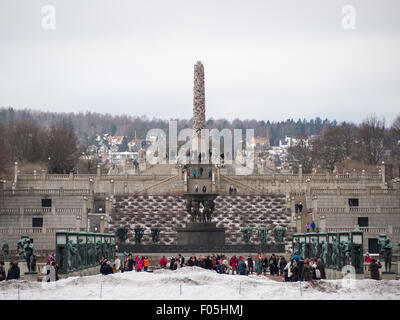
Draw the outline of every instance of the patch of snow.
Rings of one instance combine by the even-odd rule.
[[[157,270],[153,272],[129,272],[114,274],[108,276],[98,275],[82,277],[72,277],[52,283],[40,283],[25,281],[18,281],[0,282],[0,300],[13,300],[18,299],[18,292],[21,300],[96,300],[100,299],[115,300],[150,300],[154,299],[167,300],[177,300],[181,299],[194,300],[238,299],[275,300],[311,299],[316,300],[348,300],[357,299],[366,300],[370,299],[395,300],[400,300],[400,280],[385,280],[377,281],[368,279],[362,280],[352,280],[351,284],[342,280],[322,280],[314,282],[298,282],[292,283],[275,281],[263,276],[252,275],[248,276],[230,275],[222,275],[215,272],[195,267],[185,267],[175,271],[167,270]]]

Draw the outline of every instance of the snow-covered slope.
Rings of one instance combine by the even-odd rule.
[[[17,299],[32,299],[36,300],[57,299],[66,299],[70,300],[81,299],[85,300],[110,299],[164,299],[168,300],[185,299],[191,300],[196,299],[206,300],[225,299],[327,299],[400,299],[400,281],[392,280],[377,281],[373,280],[324,280],[313,283],[299,282],[293,283],[277,282],[262,276],[219,275],[215,272],[193,267],[186,267],[175,271],[165,270],[158,270],[152,273],[142,272],[128,272],[106,276],[101,275],[82,277],[73,277],[53,283],[39,283],[24,281],[18,281],[0,282],[0,300]]]

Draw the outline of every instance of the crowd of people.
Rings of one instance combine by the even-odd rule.
[[[306,281],[326,279],[325,266],[321,259],[302,259],[295,252],[287,262],[285,257],[273,254],[269,257],[258,254],[255,256],[250,255],[246,258],[242,256],[234,255],[229,258],[222,254],[213,254],[198,257],[193,254],[186,260],[181,254],[171,257],[169,260],[164,256],[160,259],[159,264],[160,268],[165,269],[176,270],[187,266],[191,267],[195,266],[206,269],[215,271],[220,274],[245,275],[254,274],[280,277],[287,282]],[[121,260],[117,255],[113,263],[106,257],[103,257],[100,262],[100,273],[104,275],[128,271],[145,272],[149,271],[149,258],[145,256],[133,255],[134,254],[123,252]],[[4,262],[0,262],[0,281],[16,280],[20,278],[20,270],[17,262],[10,262],[9,268],[6,275]],[[365,262],[370,264],[371,279],[380,280],[379,270],[382,266],[379,260],[372,259],[367,253],[365,258]],[[48,257],[46,266],[55,269],[55,281],[59,280],[58,273],[59,267],[55,260],[54,253]]]
[[[297,254],[292,255],[291,259],[287,262],[284,256],[280,256],[273,254],[269,257],[265,257],[260,254],[254,256],[250,255],[246,258],[242,256],[235,255],[229,258],[222,254],[215,254],[196,257],[194,254],[186,260],[180,253],[177,257],[171,257],[168,261],[164,255],[160,260],[158,265],[164,269],[175,270],[187,266],[195,266],[206,269],[215,271],[222,274],[232,274],[247,275],[251,274],[276,276],[281,277],[286,281],[305,281],[322,279],[326,279],[325,271],[325,267],[321,259],[311,259],[301,260]]]
[[[3,281],[16,280],[20,279],[20,269],[18,265],[18,262],[10,262],[8,271],[6,276],[5,268],[5,264],[2,260],[0,263],[0,282]]]
[[[121,261],[118,257],[116,257],[114,262],[113,269],[114,273],[119,272],[132,271],[134,270],[138,272],[145,271],[149,271],[149,258],[145,256],[141,256],[137,255],[134,258],[132,253],[128,253],[124,252],[121,257]]]

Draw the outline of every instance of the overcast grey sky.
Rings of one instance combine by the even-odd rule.
[[[192,112],[193,66],[200,59],[205,66],[206,88],[206,117],[235,119],[279,120],[316,117],[359,122],[372,113],[384,118],[389,126],[400,111],[400,0],[262,0],[258,1],[228,0],[148,0],[144,1],[106,0],[0,0],[0,106],[69,112],[88,111],[116,114],[143,115],[167,119],[174,118],[191,118]],[[52,4],[56,10],[56,30],[43,29],[41,7]],[[342,7],[349,4],[355,7],[356,29],[347,30],[342,27]]]

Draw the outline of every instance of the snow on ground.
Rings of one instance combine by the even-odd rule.
[[[323,280],[311,283],[304,282],[288,283],[275,281],[263,276],[252,275],[248,276],[230,275],[222,275],[215,272],[195,267],[185,267],[175,271],[167,270],[157,270],[151,273],[145,272],[127,272],[105,276],[100,275],[81,277],[72,277],[52,283],[40,283],[25,281],[16,281],[0,282],[0,300],[33,300],[96,300],[100,299],[115,300],[131,299],[146,300],[158,299],[163,300],[193,299],[206,300],[262,299],[269,300],[283,299],[287,300],[298,299],[327,299],[331,300],[340,299],[350,300],[357,299],[400,299],[400,280],[385,280],[377,281],[368,279],[362,280]]]

